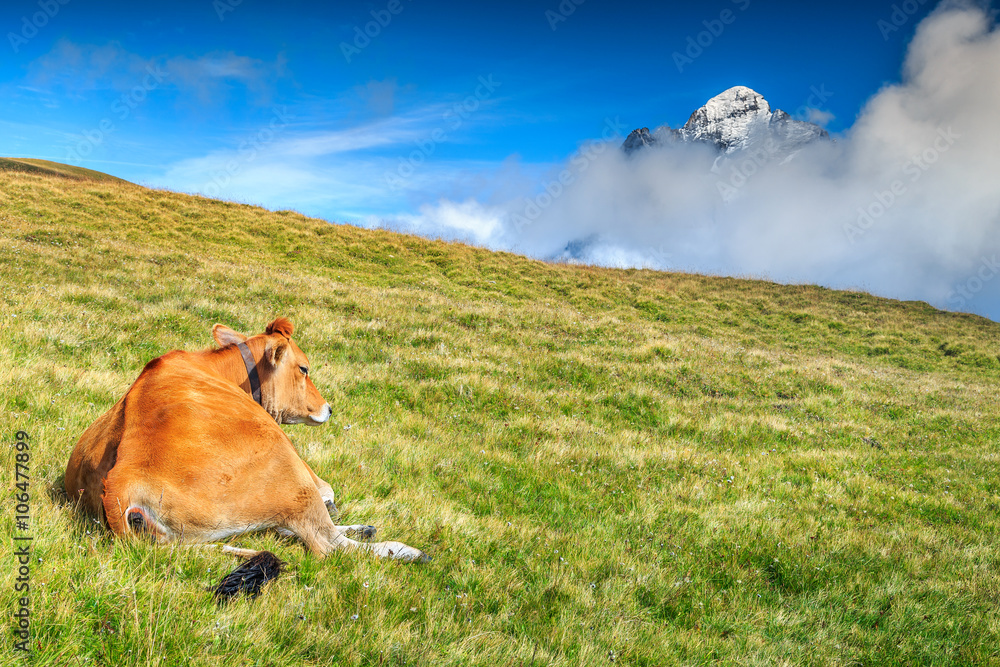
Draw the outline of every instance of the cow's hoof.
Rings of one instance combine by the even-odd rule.
[[[430,556],[421,550],[410,547],[406,547],[405,549],[397,553],[392,557],[407,562],[413,562],[426,563],[432,560]]]
[[[386,542],[376,545],[375,553],[380,556],[408,562],[427,562],[431,560],[430,556],[420,550],[398,542]]]
[[[328,499],[323,502],[324,503],[331,518],[336,519],[339,515],[339,511],[332,500]]]
[[[359,525],[357,526],[353,526],[347,531],[348,535],[352,535],[359,540],[367,540],[372,539],[375,537],[377,530],[374,526],[367,525],[365,526]]]

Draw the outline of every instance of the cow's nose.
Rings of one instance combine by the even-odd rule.
[[[324,423],[329,420],[332,414],[332,409],[327,402],[320,410],[318,415],[310,415],[310,417],[314,422],[319,423]]]

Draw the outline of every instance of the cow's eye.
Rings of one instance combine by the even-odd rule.
[[[299,369],[302,374],[306,376],[308,376],[309,369],[308,368],[304,366],[300,366]]]

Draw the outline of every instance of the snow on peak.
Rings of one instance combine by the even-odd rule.
[[[762,95],[750,88],[745,86],[735,86],[726,90],[712,98],[706,103],[705,107],[712,108],[731,108],[746,104],[762,105],[769,113],[770,109],[769,105]]]
[[[745,148],[750,144],[767,133],[772,115],[771,108],[763,96],[749,88],[742,86],[737,86],[727,90],[712,98],[703,106],[694,112],[680,131],[683,138],[688,141],[707,141],[715,144],[726,153]]]

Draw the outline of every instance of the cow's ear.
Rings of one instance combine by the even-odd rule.
[[[281,342],[270,346],[266,349],[266,353],[270,362],[271,362],[272,366],[277,366],[286,351],[288,347],[288,343]]]
[[[287,318],[279,317],[269,324],[265,332],[268,335],[276,333],[290,339],[293,333],[293,325]]]
[[[212,327],[212,333],[215,340],[220,347],[241,343],[246,341],[246,337],[226,326],[218,323]]]

